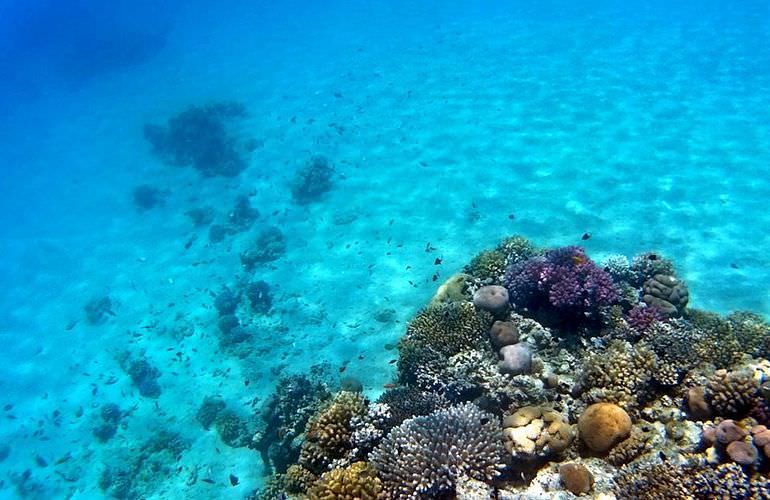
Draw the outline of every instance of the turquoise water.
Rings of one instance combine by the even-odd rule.
[[[161,477],[155,495],[168,495],[195,471],[216,478],[216,485],[197,484],[195,498],[241,498],[261,481],[259,453],[222,445],[194,421],[203,397],[218,394],[244,414],[264,403],[280,374],[302,373],[320,361],[361,380],[368,395],[376,396],[395,374],[391,346],[402,335],[405,323],[433,294],[437,285],[483,249],[516,232],[546,246],[582,244],[594,259],[652,249],[674,259],[696,307],[724,312],[745,309],[770,313],[770,180],[770,7],[761,2],[722,3],[549,2],[542,7],[506,2],[480,7],[471,2],[286,2],[269,6],[244,2],[215,8],[201,3],[104,7],[81,2],[65,6],[3,3],[2,32],[0,235],[0,387],[4,406],[0,437],[10,453],[0,464],[0,496],[97,498],[100,463],[164,428],[183,434],[190,446],[177,464],[185,472]],[[161,162],[142,133],[146,123],[162,124],[190,106],[224,101],[242,102],[248,115],[233,122],[233,134],[250,147],[245,170],[235,177],[205,177],[192,168],[177,168]],[[245,276],[239,256],[265,226],[278,226],[285,236],[285,254],[249,275],[271,285],[273,312],[252,318],[252,351],[243,358],[219,348],[213,296]],[[216,222],[227,221],[238,196],[245,194],[261,215],[250,228],[211,244],[207,226],[195,228],[186,211],[211,206]],[[294,175],[314,155],[325,155],[336,170],[330,191],[315,202],[300,205],[291,198]],[[120,363],[125,351],[159,368],[160,397],[142,397]],[[92,435],[104,403],[118,403],[125,413],[116,437],[102,444]],[[157,189],[165,203],[138,211],[132,190],[145,184]],[[83,306],[106,295],[112,303],[97,325],[86,320]],[[238,488],[226,483],[227,473],[241,478]],[[373,318],[389,309],[384,322]]]

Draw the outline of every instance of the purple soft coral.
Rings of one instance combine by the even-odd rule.
[[[536,306],[546,300],[550,306],[559,310],[576,313],[591,314],[597,311],[599,307],[610,305],[619,300],[619,293],[609,274],[589,259],[581,247],[570,246],[549,251],[544,257],[535,257],[512,267],[507,271],[505,283],[513,303],[520,307]]]

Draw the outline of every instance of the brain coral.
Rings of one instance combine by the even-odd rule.
[[[643,300],[649,306],[657,308],[669,316],[680,316],[684,311],[689,300],[689,293],[686,284],[672,275],[656,274],[653,278],[646,280],[643,286]]]
[[[629,415],[620,407],[611,403],[597,403],[590,406],[583,412],[578,421],[578,428],[581,440],[593,451],[599,453],[606,453],[620,441],[626,438],[630,433],[632,424]]]
[[[359,393],[339,392],[333,400],[311,418],[308,423],[305,434],[305,441],[302,446],[300,454],[300,464],[312,472],[320,473],[326,470],[333,461],[345,458],[352,447],[351,439],[353,431],[351,423],[351,419],[355,416],[363,417],[367,410],[367,402]]]
[[[482,411],[470,402],[462,405],[407,420],[393,430],[370,455],[371,461],[377,471],[390,498],[441,498],[454,494],[457,477],[464,476],[483,481],[490,481],[499,475],[503,450],[500,435],[501,430],[497,418]]]

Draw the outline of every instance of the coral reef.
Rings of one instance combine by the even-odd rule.
[[[472,297],[469,289],[470,285],[468,281],[472,278],[469,275],[460,273],[454,275],[449,278],[440,286],[430,302],[431,306],[444,303],[461,302],[470,301]]]
[[[286,248],[285,237],[280,229],[274,225],[261,230],[253,244],[239,254],[242,266],[248,271],[252,271],[259,265],[268,263],[277,260],[285,254]]]
[[[137,388],[142,396],[152,398],[156,398],[160,396],[161,392],[161,388],[157,381],[160,376],[160,371],[155,367],[149,364],[149,362],[143,359],[139,359],[130,362],[126,369],[134,384]]]
[[[276,453],[274,472],[278,472],[258,498],[566,498],[571,495],[643,499],[770,498],[770,363],[764,358],[770,349],[768,322],[752,313],[734,313],[724,317],[690,307],[688,291],[670,261],[655,253],[642,254],[631,260],[613,255],[600,268],[578,247],[539,250],[522,237],[514,237],[479,255],[459,273],[440,286],[429,305],[414,315],[398,345],[398,379],[371,405],[359,392],[342,392],[330,400],[328,391],[316,391],[303,381],[296,405],[275,406],[269,423],[256,433],[251,445],[261,451],[267,464]],[[237,333],[245,311],[242,300],[234,307],[223,297],[219,329]],[[208,413],[220,415],[227,410],[212,400]],[[243,285],[233,293],[251,300]],[[344,388],[359,391],[359,384],[345,382]],[[267,431],[278,427],[278,437]]]
[[[502,285],[504,276],[507,268],[532,257],[538,253],[538,249],[525,237],[516,235],[505,239],[493,250],[484,251],[474,257],[465,268],[464,272],[485,284],[493,284]]]
[[[497,418],[480,410],[472,403],[462,405],[407,420],[392,430],[375,450],[371,453],[370,457],[388,495],[399,498],[442,498],[454,494],[457,477],[466,476],[483,481],[491,481],[499,475],[502,461],[502,447],[500,439],[500,427]]]
[[[243,149],[232,131],[231,123],[236,119],[243,118],[246,114],[244,106],[238,103],[216,103],[203,106],[193,106],[170,118],[165,126],[147,124],[144,128],[144,136],[151,145],[153,152],[163,163],[173,166],[191,166],[207,177],[217,176],[234,177],[246,168],[246,160],[243,156]]]
[[[293,200],[299,204],[307,204],[318,200],[327,192],[331,190],[334,170],[329,160],[323,156],[317,155],[309,159],[305,166],[297,171],[291,183],[291,191]]]
[[[331,398],[331,394],[320,375],[310,376],[296,375],[280,379],[273,394],[265,404],[260,413],[262,424],[253,436],[251,446],[259,451],[266,468],[271,472],[285,472],[289,466],[299,458],[300,448],[297,438],[302,434],[309,419],[319,408],[323,402]]]

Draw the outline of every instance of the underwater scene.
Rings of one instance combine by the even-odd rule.
[[[769,499],[770,490],[770,2],[760,1],[383,0],[339,1],[0,0],[0,499],[601,499]]]

